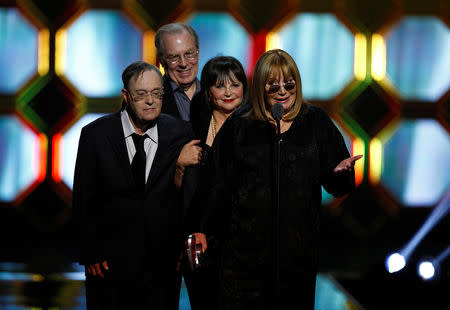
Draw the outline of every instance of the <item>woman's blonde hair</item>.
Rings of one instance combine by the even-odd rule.
[[[267,106],[266,101],[266,92],[265,87],[271,74],[275,72],[281,72],[286,79],[292,76],[296,84],[296,98],[291,109],[287,114],[283,116],[283,120],[288,121],[292,120],[299,114],[302,104],[302,87],[300,74],[294,59],[286,52],[280,49],[273,49],[275,50],[270,50],[261,55],[256,64],[254,69],[251,87],[250,98],[252,107],[248,115],[249,117],[260,120],[268,120],[268,115],[270,115],[270,107]]]

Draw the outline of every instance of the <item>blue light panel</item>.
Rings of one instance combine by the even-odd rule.
[[[13,201],[18,194],[34,182],[38,176],[39,172],[39,150],[38,139],[34,132],[27,127],[15,116],[0,115],[0,201],[7,202]]]
[[[119,95],[123,85],[121,79],[122,71],[133,62],[142,59],[142,32],[118,11],[108,10],[90,10],[77,19],[67,30],[67,37],[66,76],[84,95],[91,97],[111,97]]]
[[[426,119],[421,120],[411,120],[403,121],[399,128],[389,140],[385,144],[383,150],[384,156],[382,170],[381,181],[405,206],[430,206],[436,203],[443,193],[448,187],[450,183],[450,139],[449,134],[444,130],[436,120]]]
[[[0,93],[9,94],[13,94],[29,79],[37,72],[38,54],[38,32],[21,14],[16,8],[0,8]]]
[[[102,116],[106,114],[97,114],[93,113],[91,114],[86,114],[63,135],[60,147],[60,154],[62,154],[59,165],[60,165],[61,177],[64,183],[71,189],[73,188],[73,181],[75,165],[79,139],[82,127]]]
[[[300,71],[302,82],[303,96],[308,99],[315,99],[324,100],[331,99],[341,91],[354,77],[354,36],[331,14],[316,14],[307,13],[303,14],[299,14],[284,26],[278,33],[280,40],[281,48],[290,54],[295,60]]]
[[[228,56],[232,56],[239,60],[245,69],[247,67],[249,34],[232,16],[226,13],[199,13],[191,15],[186,22],[195,29],[199,38],[200,50],[199,69],[198,78],[200,78],[201,71],[206,62],[211,58],[219,55]]]
[[[386,42],[386,70],[389,78],[397,88],[401,96],[407,99],[412,99],[432,101],[436,101],[449,89],[450,83],[450,29],[436,17],[409,17],[403,19],[392,31],[387,37]]]

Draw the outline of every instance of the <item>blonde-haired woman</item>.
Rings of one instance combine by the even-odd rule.
[[[204,214],[197,229],[206,235],[213,234],[220,237],[220,269],[216,279],[220,282],[220,292],[215,308],[223,309],[314,309],[315,281],[317,272],[318,252],[319,209],[321,205],[321,185],[334,196],[345,195],[354,189],[354,162],[362,156],[350,157],[341,134],[325,112],[303,100],[302,95],[300,73],[292,57],[283,50],[270,50],[260,57],[254,70],[249,101],[251,105],[250,110],[242,113],[235,112],[224,124],[214,143],[203,181],[203,191],[197,195],[197,204],[205,201]],[[272,106],[281,104],[280,137],[277,132],[277,124],[271,114]],[[275,179],[277,164],[274,156],[278,151],[278,138],[280,159],[278,194]]]

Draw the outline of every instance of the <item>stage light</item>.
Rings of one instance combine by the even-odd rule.
[[[392,253],[394,254],[389,255],[386,261],[386,267],[389,273],[392,273],[397,272],[404,268],[405,264],[406,266],[406,261],[404,256],[402,254],[396,253]]]
[[[417,270],[420,277],[425,280],[430,280],[436,277],[439,272],[440,267],[441,263],[446,257],[450,255],[450,247],[449,245],[446,249],[441,252],[438,256],[433,259],[425,260],[419,263],[418,270]]]
[[[425,222],[422,226],[416,233],[410,241],[398,252],[389,255],[385,262],[386,269],[391,273],[397,272],[401,270],[406,264],[411,254],[421,241],[434,226],[449,212],[450,208],[450,186],[443,197],[439,203],[431,213],[428,217]],[[438,265],[438,263],[450,254],[450,247],[449,247],[439,255],[433,262],[434,266]]]
[[[419,265],[418,271],[420,276],[425,280],[429,280],[433,278],[435,274],[435,268],[432,262],[430,261],[422,261]]]

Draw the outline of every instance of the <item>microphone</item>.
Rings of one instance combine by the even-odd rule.
[[[272,116],[275,120],[277,124],[277,130],[278,136],[280,133],[280,121],[284,113],[284,109],[282,105],[283,104],[277,103],[273,105],[271,109],[271,114]]]
[[[271,114],[274,119],[278,122],[280,121],[284,113],[284,109],[282,105],[283,104],[277,103],[273,105],[271,109]]]

